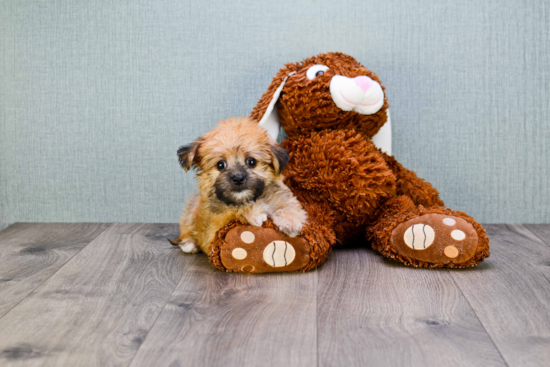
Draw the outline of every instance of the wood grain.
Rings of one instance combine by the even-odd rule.
[[[384,259],[371,250],[359,249],[336,249],[319,271],[318,290],[318,340],[319,366],[505,366],[504,361],[460,291],[454,283],[448,271],[444,270],[409,268]]]
[[[62,366],[126,366],[135,354],[163,307],[181,278],[189,259],[176,247],[171,246],[165,238],[177,236],[177,225],[160,225],[116,224],[106,230],[74,257],[61,269],[0,320],[0,366],[37,365]]]
[[[64,365],[73,366],[203,366],[218,365],[421,366],[440,365],[463,366],[548,366],[550,356],[550,226],[486,225],[491,241],[491,257],[478,267],[454,271],[409,268],[384,259],[372,251],[361,248],[337,249],[318,271],[306,273],[251,275],[220,272],[211,266],[204,255],[185,256],[165,240],[177,236],[177,225],[101,224],[15,224],[0,233],[0,301],[5,310],[0,320],[0,366]]]
[[[525,227],[533,233],[543,242],[549,246],[550,246],[550,224],[526,224]]]
[[[1,231],[8,227],[12,224],[14,223],[0,222],[0,231]]]
[[[461,272],[453,272],[452,276],[467,298],[509,366],[550,366],[550,248],[523,225],[489,225],[485,227],[491,240],[491,257],[479,268]]]
[[[0,318],[58,270],[110,225],[107,224],[86,224],[82,223],[64,224],[29,224],[17,223],[0,233]]]
[[[196,255],[185,275],[134,359],[131,366],[310,366],[316,366],[316,272],[302,273],[247,274],[223,273],[211,266],[204,255]]]

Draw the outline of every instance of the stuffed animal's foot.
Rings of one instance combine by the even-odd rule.
[[[478,236],[473,226],[461,218],[439,214],[427,214],[412,219],[397,226],[392,232],[391,241],[399,253],[412,259],[432,263],[447,264],[452,263],[458,265],[466,262],[472,258],[476,251],[478,242]]]
[[[219,247],[219,257],[224,268],[228,270],[239,272],[256,273],[298,271],[303,269],[310,262],[309,246],[306,240],[300,237],[291,238],[272,228],[258,227],[247,225],[241,225],[234,227],[228,231],[223,244]]]
[[[377,250],[387,257],[411,266],[424,267],[439,267],[462,268],[476,265],[489,255],[488,239],[482,227],[470,217],[460,212],[452,212],[448,209],[438,208],[401,222],[394,222],[394,226],[387,235],[382,235],[386,240],[373,245]]]

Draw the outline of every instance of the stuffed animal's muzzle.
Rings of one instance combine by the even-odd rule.
[[[384,94],[380,84],[367,76],[359,76],[354,78],[350,78],[340,75],[334,75],[331,80],[330,86],[330,90],[332,98],[337,107],[345,111],[352,111],[365,115],[370,115],[379,111],[382,107],[384,103]]]

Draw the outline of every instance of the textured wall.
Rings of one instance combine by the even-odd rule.
[[[179,168],[175,153],[179,145],[190,141],[229,115],[247,115],[284,62],[296,61],[323,51],[340,51],[350,54],[379,75],[387,89],[394,126],[394,156],[437,186],[448,206],[464,210],[483,222],[550,222],[550,3],[542,1],[354,1],[290,0],[268,1],[136,1],[41,1],[5,0],[0,2],[0,221],[110,221],[177,222],[184,199],[193,189],[194,179]]]

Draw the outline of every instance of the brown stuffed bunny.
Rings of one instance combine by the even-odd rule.
[[[333,245],[346,243],[365,235],[372,247],[386,257],[412,266],[460,268],[474,266],[489,256],[489,240],[482,226],[465,213],[445,208],[436,189],[375,146],[372,140],[388,120],[388,102],[379,78],[348,55],[337,53],[328,53],[309,58],[299,63],[289,63],[274,77],[273,81],[250,115],[275,138],[281,125],[289,136],[281,143],[290,153],[290,161],[283,173],[288,178],[286,182],[308,213],[308,222],[299,238],[287,238],[269,219],[261,228],[234,221],[219,231],[209,257],[211,262],[220,269],[241,272],[307,271],[322,263],[330,252]],[[243,259],[236,259],[231,255],[234,248],[246,248],[249,255]]]

